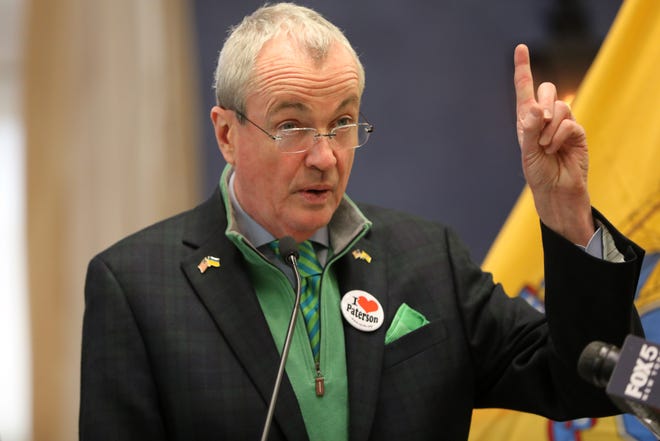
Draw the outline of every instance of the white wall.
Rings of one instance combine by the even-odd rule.
[[[20,38],[22,30],[21,23],[23,0],[0,0],[0,233],[2,240],[0,247],[0,441],[28,441],[31,437],[31,390],[30,383],[31,373],[26,272],[25,201],[24,139],[21,120],[20,99],[21,95],[19,66],[21,61]]]

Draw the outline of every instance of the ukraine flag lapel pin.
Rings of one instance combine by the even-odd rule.
[[[359,260],[358,259],[366,261],[367,263],[371,263],[372,258],[371,257],[366,251],[360,249],[356,249],[352,251],[353,258],[357,260]]]
[[[220,267],[220,262],[219,258],[212,256],[206,256],[197,266],[200,272],[200,273],[204,273],[209,267]]]

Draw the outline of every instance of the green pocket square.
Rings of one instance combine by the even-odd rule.
[[[418,329],[430,322],[419,312],[409,307],[406,303],[402,303],[398,309],[392,322],[392,323],[386,333],[385,340],[385,344],[388,344],[417,329]]]

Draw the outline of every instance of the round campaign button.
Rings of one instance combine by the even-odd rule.
[[[353,290],[346,293],[341,300],[341,309],[344,319],[355,328],[362,331],[369,332],[375,331],[383,324],[384,318],[384,312],[382,306],[374,296],[362,290]]]

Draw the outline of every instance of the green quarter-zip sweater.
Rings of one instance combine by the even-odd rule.
[[[321,279],[319,304],[321,341],[319,366],[315,365],[302,312],[299,310],[286,368],[286,373],[295,393],[310,441],[330,440],[335,441],[348,440],[349,417],[348,412],[348,392],[344,336],[340,305],[341,298],[336,277],[332,267],[371,227],[371,223],[346,195],[328,225],[329,248]],[[295,298],[295,290],[290,280],[280,267],[266,256],[259,244],[253,244],[247,238],[244,231],[240,231],[236,217],[237,201],[230,197],[229,185],[232,169],[228,164],[221,176],[220,186],[227,211],[227,236],[238,248],[247,262],[254,289],[276,346],[281,354]],[[320,397],[316,390],[317,380],[324,383],[324,392]]]

